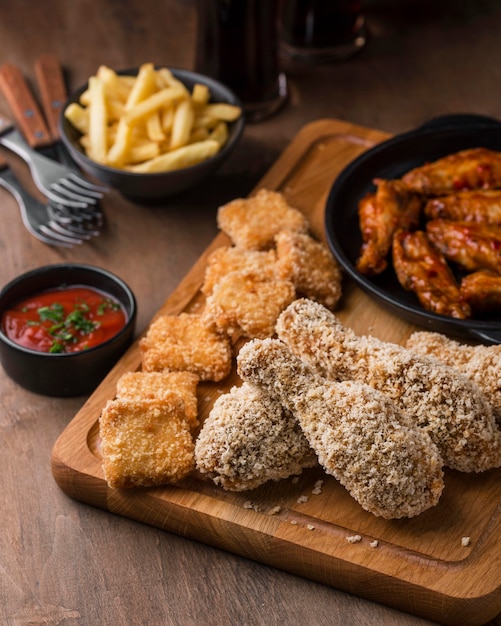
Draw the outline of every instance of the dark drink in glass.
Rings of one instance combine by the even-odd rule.
[[[279,44],[278,31],[278,0],[197,0],[198,16],[196,61],[196,71],[210,76],[229,86],[242,100],[246,117],[251,121],[256,121],[276,112],[284,102],[287,94],[286,78],[279,68],[278,49]]]
[[[365,23],[360,0],[283,0],[281,14],[281,33],[282,49],[291,56],[313,61],[322,61],[347,59],[364,46],[366,41],[366,34]]]

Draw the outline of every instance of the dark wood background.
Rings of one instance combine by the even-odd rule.
[[[0,372],[1,485],[2,493],[0,545],[0,621],[10,626],[52,625],[113,626],[120,624],[207,625],[275,624],[280,625],[424,625],[430,622],[261,565],[69,500],[56,485],[50,472],[50,455],[53,443],[84,402],[86,398],[58,399],[38,396],[23,390]],[[135,291],[139,304],[138,333],[144,327],[216,234],[216,207],[231,198],[247,195],[300,129],[308,122],[322,118],[337,118],[392,133],[403,132],[436,116],[456,112],[478,113],[501,118],[501,3],[491,0],[365,0],[369,39],[366,49],[349,61],[319,66],[294,65],[285,60],[290,90],[290,102],[279,114],[260,124],[248,125],[239,148],[213,179],[202,187],[155,206],[140,206],[113,193],[105,200],[106,226],[101,238],[72,251],[50,248],[32,238],[23,228],[14,200],[0,188],[0,284],[35,266],[69,260],[101,265],[119,274]],[[62,60],[70,89],[82,85],[101,63],[120,69],[149,61],[174,67],[193,68],[196,21],[195,0],[1,0],[0,5],[0,63],[15,62],[33,84],[35,78],[33,64],[38,55],[50,51]],[[27,171],[14,157],[8,161],[29,187]],[[9,112],[6,102],[0,95],[0,111]]]

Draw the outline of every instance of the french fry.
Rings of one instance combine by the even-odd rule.
[[[131,138],[131,128],[123,116],[118,123],[115,139],[107,155],[106,160],[107,164],[113,167],[120,167],[125,163],[127,159],[126,155],[129,149]]]
[[[192,92],[192,100],[195,106],[200,105],[206,105],[210,98],[210,92],[208,87],[199,83],[194,85]]]
[[[127,170],[138,173],[153,173],[177,170],[195,165],[213,156],[218,152],[220,147],[217,141],[210,140],[203,141],[183,146],[175,150],[160,155],[153,159],[137,165],[128,167]]]
[[[162,109],[161,118],[162,116],[162,128],[165,133],[170,133],[172,129],[174,114],[174,106],[170,106]]]
[[[212,104],[208,104],[204,109],[205,114],[227,122],[235,121],[241,114],[241,110],[238,106],[225,103],[216,103]]]
[[[166,106],[183,98],[185,94],[184,92],[176,87],[167,87],[157,92],[138,102],[134,106],[129,107],[127,102],[125,117],[127,122],[130,124],[148,116],[162,107]]]
[[[158,142],[145,142],[143,143],[139,143],[130,147],[127,155],[128,157],[128,163],[133,164],[140,163],[151,160],[160,155],[160,148]]]
[[[107,115],[104,86],[101,80],[96,77],[92,77],[89,81],[89,94],[90,98],[89,111],[89,145],[90,158],[101,164],[106,164],[107,148]]]
[[[217,125],[209,134],[208,138],[217,141],[221,147],[225,144],[228,138],[228,128],[226,122],[220,121]]]
[[[106,66],[102,65],[98,68],[96,75],[103,83],[105,87],[105,94],[114,96],[112,97],[125,103],[129,96],[132,86],[121,80],[115,71]]]
[[[160,83],[165,87],[177,87],[185,91],[186,96],[189,97],[189,92],[185,85],[182,82],[175,78],[171,71],[167,68],[160,68],[157,72],[157,76]]]
[[[130,111],[133,107],[151,95],[155,90],[156,83],[155,78],[155,71],[152,63],[147,63],[140,66],[136,79],[127,99],[125,107],[126,111]]]
[[[87,134],[89,129],[89,117],[88,110],[79,104],[73,101],[65,110],[64,115],[71,123],[75,128],[83,134]]]
[[[163,130],[160,116],[160,112],[157,110],[150,114],[146,119],[146,128],[148,136],[153,142],[160,142],[165,140],[166,136]]]
[[[190,99],[186,100],[182,100],[177,106],[174,113],[171,135],[170,149],[173,150],[187,144],[190,136],[194,118],[193,106]]]

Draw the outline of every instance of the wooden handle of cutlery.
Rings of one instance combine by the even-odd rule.
[[[51,137],[47,126],[34,97],[28,85],[19,69],[14,64],[4,64],[0,69],[0,86],[16,120],[30,146],[34,148],[45,146],[51,143]]]
[[[60,138],[59,128],[58,125],[60,116],[67,97],[67,92],[64,79],[63,71],[59,60],[53,54],[43,54],[35,61],[35,72],[40,92],[40,97],[44,113],[53,139],[56,140]]]

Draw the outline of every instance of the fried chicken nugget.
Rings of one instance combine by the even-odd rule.
[[[447,466],[465,472],[478,472],[501,466],[501,432],[497,427],[493,411],[485,395],[474,382],[454,369],[400,346],[382,341],[372,336],[359,336],[345,327],[330,311],[314,302],[302,299],[294,301],[280,316],[277,322],[277,336],[289,346],[290,350],[311,365],[321,375],[333,380],[351,380],[365,382],[389,397],[404,411],[410,415],[418,426],[428,432],[438,448]]]
[[[199,378],[196,374],[186,371],[172,372],[137,371],[123,373],[116,384],[118,398],[137,399],[152,399],[169,402],[174,394],[183,401],[187,421],[189,426],[192,430],[198,426],[198,412],[197,389]]]
[[[312,368],[291,353],[282,342],[272,339],[250,341],[242,348],[237,358],[239,375],[246,381],[259,386],[285,406],[298,420],[305,435],[324,469],[341,483],[365,510],[387,519],[415,516],[437,504],[443,489],[442,458],[427,433],[413,424],[388,397],[367,385],[352,381],[336,382],[328,381],[316,374]]]
[[[236,247],[223,246],[217,249],[209,256],[205,273],[204,282],[200,290],[207,296],[211,294],[215,285],[221,281],[226,275],[232,271],[244,270],[253,272],[272,279],[276,276],[276,263],[277,259],[275,250],[259,251]]]
[[[221,332],[227,333],[231,338],[235,340],[241,337],[252,338],[263,338],[274,334],[274,328],[278,315],[295,297],[295,289],[291,282],[278,279],[270,279],[265,276],[249,271],[233,271],[224,277],[214,288],[213,292],[207,299],[205,308],[202,314],[204,321],[207,325],[214,325]]]
[[[282,230],[292,230],[300,232],[307,232],[309,228],[309,223],[306,217],[298,210],[290,206],[281,193],[264,189],[262,189],[253,197],[236,199],[218,208],[217,220],[219,228],[228,235],[235,245],[242,248],[260,250],[273,248],[275,235]]]
[[[296,419],[276,400],[256,386],[245,383],[239,387],[234,387],[227,393],[218,398],[204,424],[195,444],[195,457],[197,469],[202,473],[210,476],[215,483],[227,490],[238,491],[253,489],[271,480],[279,480],[301,473],[304,468],[316,466],[317,462],[316,456],[306,440]]]
[[[155,400],[140,400],[118,399],[108,401],[103,410],[99,421],[104,475],[109,486],[115,488],[141,487],[176,483],[190,473],[194,468],[194,443],[189,430],[184,411],[184,404],[181,399],[173,394],[168,403]]]
[[[314,300],[332,310],[336,308],[342,294],[341,281],[342,277],[340,267],[324,244],[315,240],[308,234],[289,231],[280,231],[275,238],[278,261],[278,271],[280,278],[291,281],[294,285],[298,294]]]
[[[166,315],[160,316],[152,322],[146,334],[139,343],[142,354],[142,363],[144,371],[189,371],[195,374],[202,380],[220,381],[228,375],[231,369],[232,361],[232,348],[228,337],[205,325],[200,315],[185,313],[181,313],[176,316]]]
[[[410,336],[406,343],[407,348],[419,354],[435,358],[442,363],[454,368],[472,379],[484,393],[493,408],[498,424],[501,428],[501,345],[468,345],[449,338],[439,333],[424,331],[417,331]]]

